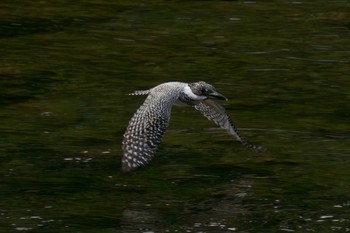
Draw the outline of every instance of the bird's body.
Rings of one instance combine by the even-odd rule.
[[[124,154],[122,160],[122,171],[130,171],[148,164],[151,160],[158,147],[169,124],[172,107],[175,105],[186,106],[191,106],[200,111],[204,116],[213,121],[218,125],[225,129],[245,146],[254,151],[260,151],[261,148],[250,144],[242,139],[238,131],[233,124],[229,116],[223,107],[213,100],[213,98],[221,99],[225,100],[226,98],[217,92],[213,86],[202,81],[189,84],[181,82],[169,82],[161,84],[148,90],[136,91],[129,95],[148,95],[145,101],[139,108],[131,119],[124,135],[123,146]]]

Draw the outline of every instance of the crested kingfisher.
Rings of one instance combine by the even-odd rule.
[[[163,83],[148,90],[138,90],[128,95],[148,95],[144,102],[135,113],[131,119],[124,135],[123,144],[122,170],[126,172],[134,170],[139,167],[147,165],[151,160],[158,147],[169,124],[172,108],[174,105],[191,106],[202,113],[206,117],[235,137],[244,146],[256,152],[260,152],[263,148],[251,144],[242,138],[239,132],[233,123],[225,108],[215,101],[215,99],[224,100],[228,98],[217,92],[213,86],[203,81],[193,83],[173,82]]]

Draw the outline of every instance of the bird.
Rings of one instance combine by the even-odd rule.
[[[123,155],[122,160],[122,172],[129,172],[141,167],[148,165],[156,152],[165,132],[168,127],[171,115],[172,106],[191,106],[200,112],[207,118],[225,130],[244,146],[249,149],[255,152],[262,152],[262,147],[251,144],[242,138],[238,130],[233,123],[225,108],[215,101],[216,99],[221,100],[228,100],[225,96],[216,91],[212,85],[202,81],[192,83],[176,82],[168,82],[160,84],[148,90],[138,90],[128,94],[134,96],[143,95],[147,95],[147,97],[142,105],[138,109],[130,120],[125,132],[122,144]]]

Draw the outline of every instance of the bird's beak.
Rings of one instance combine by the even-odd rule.
[[[208,95],[209,97],[209,98],[213,99],[214,98],[218,99],[225,100],[227,101],[228,99],[226,97],[219,93],[214,91],[215,92],[213,92]]]

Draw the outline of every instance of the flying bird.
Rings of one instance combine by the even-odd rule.
[[[251,144],[243,139],[227,113],[224,107],[218,103],[213,99],[228,100],[223,95],[217,92],[213,86],[202,81],[192,83],[174,82],[163,83],[148,90],[138,90],[128,95],[148,95],[144,102],[135,113],[131,119],[124,135],[123,143],[122,171],[127,172],[137,169],[136,168],[145,166],[150,163],[158,147],[169,124],[172,108],[174,105],[183,106],[191,106],[202,113],[206,117],[224,129],[226,129],[229,134],[234,136],[244,146],[256,152],[260,152],[263,148]]]

